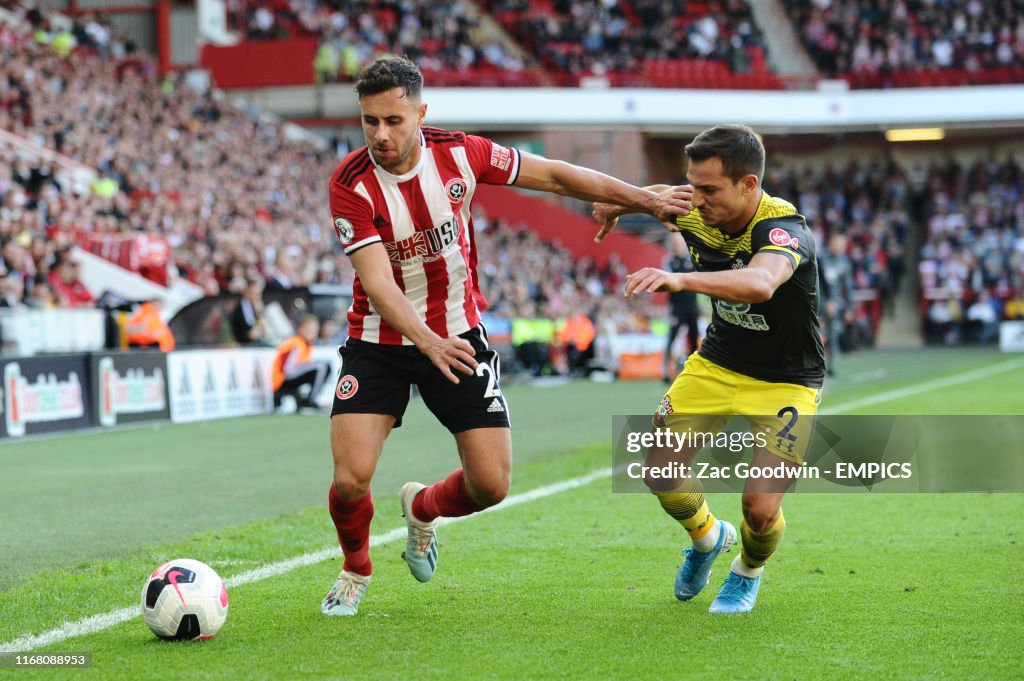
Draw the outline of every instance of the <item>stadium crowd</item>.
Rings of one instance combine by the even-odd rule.
[[[929,197],[927,239],[921,250],[918,267],[922,292],[921,303],[925,321],[925,340],[932,343],[987,342],[997,337],[999,320],[1024,319],[1024,172],[1017,161],[1009,159],[980,161],[967,165],[951,161],[930,166],[928,174]]]
[[[998,82],[1008,82],[998,70],[1024,66],[1024,2],[1020,0],[999,0],[991,3],[978,0],[950,0],[942,2],[919,0],[899,0],[890,3],[873,0],[858,0],[842,2],[835,0],[783,0],[806,47],[822,74],[830,77],[862,74],[883,76],[877,84],[916,84],[912,81],[893,83],[888,77],[901,72],[961,69],[968,74],[990,70]],[[931,82],[925,78],[918,85]],[[868,78],[865,83],[876,82]]]
[[[407,53],[426,71],[475,73],[485,80],[497,73],[524,73],[539,65],[546,69],[542,81],[575,85],[581,75],[617,75],[616,84],[659,86],[692,80],[695,71],[666,71],[663,62],[721,65],[723,70],[697,69],[716,76],[700,81],[703,88],[725,79],[740,88],[751,86],[729,75],[752,71],[765,75],[761,87],[782,87],[764,67],[764,44],[747,0],[712,0],[700,3],[680,0],[554,0],[542,3],[523,0],[488,0],[484,6],[516,43],[472,21],[477,9],[467,3],[373,2],[302,0],[263,0],[233,5],[233,21],[252,40],[307,35],[322,37],[316,68],[322,80],[350,79],[364,60],[380,53]],[[845,78],[858,87],[1017,82],[1024,67],[1024,0],[930,2],[911,0],[886,3],[875,0],[784,0],[783,4],[822,76]],[[537,84],[533,79],[520,78],[520,84]],[[628,74],[643,74],[641,82]]]
[[[688,3],[678,0],[664,1],[605,2],[574,0],[563,0],[551,3],[536,3],[523,0],[491,0],[488,4],[489,10],[518,40],[548,68],[571,74],[586,72],[637,71],[645,60],[705,59],[727,62],[735,72],[747,70],[749,48],[764,46],[746,0],[725,0],[720,2]]]
[[[13,238],[45,255],[34,269],[45,272],[58,261],[54,254],[80,232],[137,232],[168,238],[180,276],[199,284],[208,296],[223,292],[242,293],[251,279],[279,279],[291,285],[349,282],[353,271],[329,232],[316,178],[327,177],[337,158],[308,144],[285,142],[279,125],[229,101],[215,91],[197,91],[181,76],[158,83],[151,60],[121,47],[108,48],[106,60],[100,50],[79,50],[68,59],[44,41],[6,36],[15,48],[4,56],[10,83],[34,82],[42,87],[21,88],[16,103],[0,112],[8,129],[100,171],[91,192],[77,193],[59,185],[50,163],[9,157],[15,188],[3,192],[3,204],[24,209],[0,215],[0,238]],[[604,272],[585,260],[575,261],[565,252],[539,242],[528,230],[482,229],[481,266],[493,313],[512,318],[523,316],[561,317],[569,310],[584,309],[622,330],[637,330],[659,310],[628,308],[608,292],[617,290],[625,273],[616,261]],[[899,284],[906,219],[899,209],[902,183],[893,169],[850,167],[842,171],[771,172],[765,184],[784,196],[793,196],[822,235],[845,225],[855,288],[878,289],[888,296]],[[850,329],[864,329],[870,314],[850,305]],[[869,340],[870,332],[850,335]]]
[[[81,235],[136,233],[166,238],[172,247],[176,274],[201,286],[205,294],[243,293],[253,279],[267,282],[268,288],[351,282],[352,269],[329,228],[322,185],[338,161],[334,149],[320,150],[305,142],[287,142],[279,125],[249,109],[234,105],[216,91],[199,91],[178,75],[159,83],[151,59],[120,48],[102,51],[86,45],[64,56],[39,32],[30,37],[4,29],[3,40],[10,48],[0,59],[14,95],[0,111],[3,128],[98,171],[96,181],[84,192],[63,181],[52,163],[5,147],[0,158],[0,225],[6,298],[32,304],[53,285],[60,305],[95,304],[79,280],[68,249]],[[560,316],[570,309],[592,309],[621,328],[635,329],[644,318],[607,293],[618,288],[625,274],[620,262],[603,273],[591,263],[574,261],[565,250],[541,242],[526,230],[508,230],[496,219],[492,230],[483,219],[481,250],[486,290],[493,290],[493,313],[509,317],[525,314]],[[59,271],[81,295],[73,298],[63,294]]]
[[[1,230],[29,242],[57,235],[67,241],[77,233],[130,232],[162,236],[170,242],[181,273],[211,294],[238,287],[240,274],[275,275],[280,250],[294,259],[292,276],[297,284],[347,279],[345,258],[337,256],[317,178],[327,177],[336,162],[333,152],[286,139],[279,124],[255,111],[231,102],[219,91],[197,90],[180,74],[159,83],[151,58],[135,54],[106,58],[96,49],[80,49],[65,57],[47,41],[5,30],[6,50],[0,60],[9,83],[28,84],[28,96],[0,110],[0,127],[96,170],[99,175],[88,191],[78,192],[53,180],[56,174],[48,162],[12,158],[12,174],[29,178],[4,194],[4,204],[21,204],[23,209],[3,220]]]
[[[434,71],[489,67],[510,71],[522,70],[526,64],[519,52],[479,25],[475,6],[462,2],[447,3],[409,2],[366,2],[351,0],[320,2],[313,0],[279,0],[241,3],[232,8],[230,24],[243,29],[243,33],[249,40],[267,40],[314,36],[321,40],[315,64],[318,76],[322,81],[352,80],[361,65],[376,55],[388,53],[404,54],[415,60],[423,70]]]
[[[621,295],[613,295],[621,290],[627,271],[621,260],[612,252],[605,267],[600,267],[590,258],[576,258],[558,245],[543,241],[525,225],[513,225],[500,218],[492,220],[483,215],[475,217],[481,258],[480,269],[481,286],[490,303],[489,312],[508,318],[542,316],[561,318],[579,310],[592,314],[599,312],[623,331],[646,330],[647,320],[659,315],[662,309],[646,300],[639,305],[627,304]]]
[[[424,70],[448,81],[454,71],[487,83],[498,74],[520,74],[518,81],[504,77],[501,82],[524,84],[551,83],[575,85],[578,75],[640,72],[646,63],[667,60],[699,60],[721,63],[726,72],[745,73],[753,63],[758,71],[764,70],[764,45],[746,0],[714,0],[698,3],[646,0],[625,1],[561,0],[554,2],[528,2],[524,0],[494,0],[484,3],[488,13],[507,31],[507,35],[476,18],[479,10],[473,3],[374,2],[299,0],[264,0],[237,4],[231,11],[231,21],[250,41],[311,36],[321,38],[314,66],[319,81],[351,80],[361,64],[373,56],[386,53],[407,54]]]
[[[0,150],[0,306],[93,305],[95,296],[81,284],[69,247],[84,234],[145,234],[166,239],[172,248],[175,275],[200,285],[205,294],[244,293],[257,280],[270,288],[351,282],[352,269],[329,226],[321,183],[337,163],[337,149],[287,139],[280,123],[178,74],[160,82],[153,61],[95,14],[57,25],[35,10],[22,12],[34,31],[27,35],[1,25],[0,127],[96,170],[99,176],[85,192],[71,185],[53,162],[5,147]],[[793,200],[817,234],[820,253],[841,263],[842,285],[829,291],[841,320],[841,344],[846,350],[872,344],[880,316],[899,288],[906,264],[907,182],[902,169],[891,163],[849,164],[841,168],[770,169],[764,181],[768,191]],[[1018,166],[1008,163],[969,168],[934,167],[930,179],[936,194],[920,271],[926,290],[952,290],[949,316],[964,315],[983,295],[999,316],[1019,316],[1014,298],[1021,293],[1021,178]],[[479,220],[482,287],[491,301],[491,314],[505,318],[563,318],[580,309],[593,316],[599,327],[638,332],[665,314],[663,307],[648,300],[627,306],[618,294],[626,270],[614,256],[605,268],[541,241],[525,227],[481,214]],[[553,4],[544,17],[564,16],[576,33],[596,18],[604,29],[626,5]],[[666,10],[659,3],[631,3],[630,16]],[[967,213],[981,198],[988,202],[986,211]],[[720,35],[744,33],[743,27],[731,26]],[[498,8],[514,12],[516,3],[502,2]],[[931,305],[928,311],[942,319],[941,306]],[[1014,233],[998,225],[1015,220]]]
[[[838,345],[845,351],[873,345],[882,314],[891,311],[906,269],[906,247],[909,224],[909,183],[902,168],[890,161],[877,160],[869,163],[850,162],[839,168],[829,166],[799,169],[791,168],[771,168],[766,172],[765,187],[770,193],[787,198],[795,203],[815,234],[823,271],[830,274],[833,267],[841,274],[833,286],[824,286],[823,316],[828,316],[830,306],[840,319]]]

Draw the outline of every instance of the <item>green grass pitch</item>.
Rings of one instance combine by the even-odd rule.
[[[317,605],[340,567],[340,555],[232,589],[228,623],[212,641],[169,645],[152,636],[139,617],[39,649],[91,653],[97,679],[187,678],[504,679],[589,678],[687,679],[948,678],[1006,679],[1023,677],[1024,587],[1017,575],[1024,555],[1024,496],[1017,494],[795,494],[786,500],[787,536],[766,571],[756,611],[739,617],[710,616],[706,611],[727,568],[727,559],[717,564],[708,590],[689,603],[677,603],[670,590],[683,542],[682,532],[648,495],[612,494],[608,478],[442,527],[439,573],[427,586],[413,581],[400,557],[402,540],[374,547],[375,576],[358,618],[337,620],[322,617]],[[153,567],[174,556],[204,559],[226,577],[336,545],[325,505],[330,469],[326,416],[253,418],[40,439],[0,445],[0,648],[11,641],[126,607],[136,607],[143,581]],[[875,352],[844,358],[826,393],[822,409],[851,413],[1024,414],[1024,361],[985,350]],[[512,495],[591,473],[610,465],[611,414],[650,413],[663,387],[654,383],[577,383],[553,388],[509,386],[516,452]],[[407,478],[433,482],[457,463],[449,435],[416,403],[386,448],[375,482],[374,536],[402,525],[395,493]],[[708,500],[716,515],[739,522],[739,497],[713,494]],[[18,677],[78,677],[82,670],[21,670]]]

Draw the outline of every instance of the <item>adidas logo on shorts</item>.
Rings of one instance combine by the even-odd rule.
[[[494,399],[487,409],[487,413],[503,412],[506,410],[498,398],[494,398]]]

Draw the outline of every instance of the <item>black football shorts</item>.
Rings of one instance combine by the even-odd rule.
[[[339,349],[341,365],[331,414],[359,413],[388,414],[397,417],[395,427],[400,426],[410,398],[411,386],[416,385],[425,404],[441,423],[453,434],[476,428],[510,426],[507,402],[500,389],[500,367],[498,353],[487,345],[486,330],[480,325],[459,336],[472,344],[478,364],[475,374],[468,376],[452,369],[461,382],[453,384],[416,347],[382,345],[349,338]]]

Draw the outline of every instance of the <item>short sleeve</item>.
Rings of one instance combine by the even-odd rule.
[[[751,236],[751,249],[752,255],[760,252],[775,253],[788,258],[795,269],[810,256],[809,234],[802,228],[802,223],[794,220],[767,220],[754,226]]]
[[[360,248],[382,240],[381,236],[373,221],[372,209],[367,199],[350,188],[344,186],[338,182],[332,182],[330,189],[330,209],[336,234],[346,253],[350,255]]]
[[[465,145],[470,165],[478,181],[487,184],[501,184],[510,185],[514,183],[518,177],[520,164],[520,152],[516,149],[498,144],[489,139],[472,135],[465,135]]]

